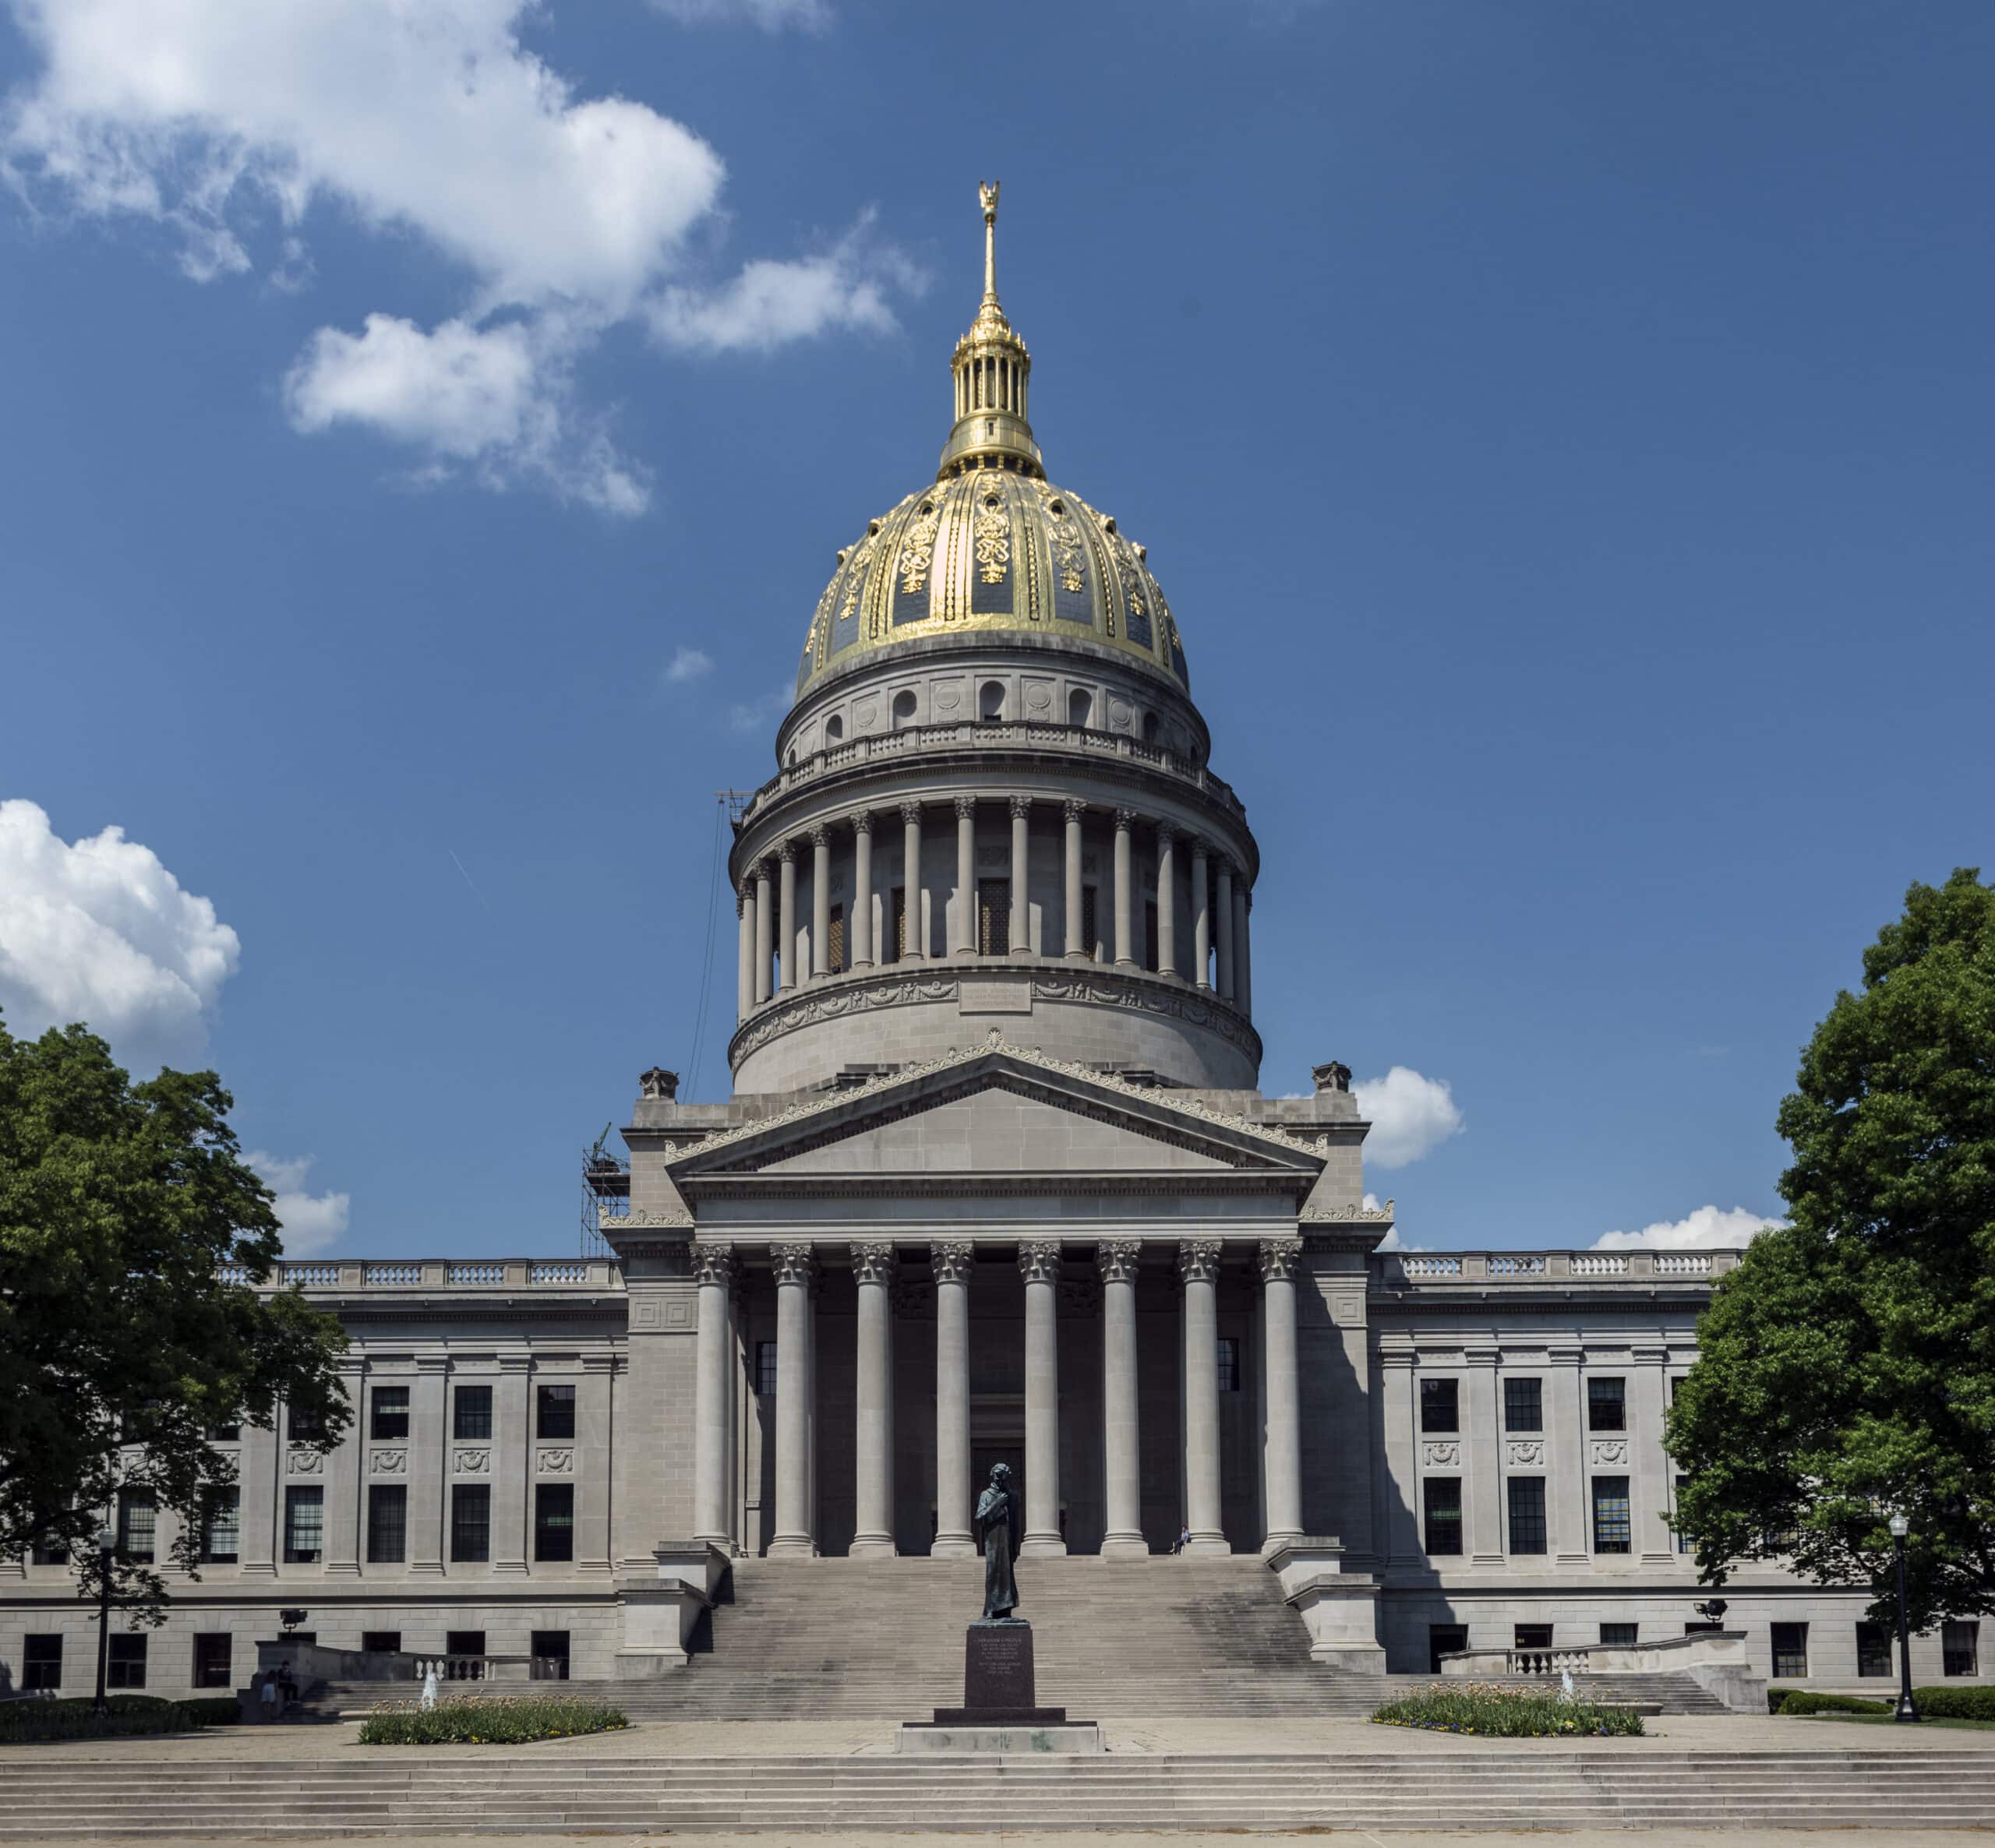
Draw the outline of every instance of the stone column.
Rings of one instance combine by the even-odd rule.
[[[611,1518],[614,1445],[613,1396],[616,1356],[606,1352],[584,1354],[577,1386],[577,1441],[571,1463],[575,1476],[574,1546],[574,1569],[582,1575],[607,1575],[613,1570]]]
[[[1210,989],[1211,934],[1208,852],[1202,839],[1192,841],[1192,876],[1195,958],[1195,984],[1200,990]]]
[[[1234,1000],[1233,869],[1230,861],[1221,857],[1217,867],[1216,930],[1217,991],[1223,999]]]
[[[1586,1434],[1583,1418],[1584,1392],[1581,1379],[1584,1356],[1583,1349],[1552,1348],[1547,1352],[1552,1404],[1545,1434],[1551,1548],[1558,1564],[1587,1564],[1591,1559],[1591,1539],[1586,1500]]]
[[[962,795],[954,800],[957,823],[957,919],[954,951],[959,955],[973,956],[977,951],[977,913],[975,845],[976,799]]]
[[[830,847],[828,830],[822,825],[812,828],[810,837],[813,850],[813,900],[811,967],[814,975],[822,977],[829,972],[830,901]]]
[[[1010,909],[1008,932],[1010,954],[1015,957],[1030,954],[1029,880],[1029,826],[1031,804],[1030,798],[1015,795],[1010,799],[1011,842]]]
[[[1467,1554],[1471,1564],[1478,1566],[1501,1566],[1507,1557],[1502,1504],[1501,1434],[1498,1404],[1499,1350],[1471,1345],[1466,1349],[1467,1405],[1463,1449]]]
[[[892,1288],[895,1272],[895,1249],[890,1243],[863,1243],[850,1247],[857,1292],[856,1385],[856,1528],[849,1551],[853,1556],[894,1554],[897,1551],[894,1529],[894,1439]]]
[[[1091,957],[1093,947],[1083,942],[1082,825],[1086,805],[1079,799],[1068,799],[1062,805],[1065,820],[1065,955],[1075,959]]]
[[[1630,1505],[1634,1554],[1654,1566],[1674,1562],[1673,1541],[1666,1518],[1669,1509],[1662,1438],[1667,1400],[1665,1368],[1667,1349],[1637,1346],[1632,1350],[1631,1402],[1627,1435],[1631,1448]]]
[[[1420,1530],[1420,1479],[1418,1463],[1416,1354],[1410,1348],[1382,1351],[1379,1356],[1384,1465],[1388,1479],[1385,1504],[1387,1529],[1383,1544],[1389,1565],[1414,1564],[1424,1561],[1424,1545]]]
[[[745,880],[736,892],[738,927],[737,979],[737,1022],[744,1020],[754,1005],[754,910],[751,883]]]
[[[1263,1287],[1263,1339],[1266,1420],[1263,1447],[1263,1483],[1266,1529],[1264,1553],[1301,1535],[1299,1381],[1294,1275],[1301,1256],[1298,1241],[1263,1242],[1258,1254]]]
[[[771,1248],[778,1307],[775,1494],[775,1529],[768,1547],[768,1557],[809,1557],[816,1555],[812,1487],[811,1440],[814,1421],[814,1253],[808,1244],[779,1244]]]
[[[862,810],[854,816],[855,865],[854,896],[849,932],[852,951],[851,966],[854,970],[873,967],[874,959],[872,926],[872,878],[871,875],[872,819],[869,812]]]
[[[1020,1545],[1020,1557],[1063,1555],[1067,1549],[1060,1528],[1058,1324],[1061,1247],[1057,1240],[1021,1243],[1017,1261],[1026,1281],[1025,1532]]]
[[[444,1355],[416,1356],[415,1379],[411,1380],[410,1434],[407,1463],[406,1555],[411,1574],[440,1575],[443,1571],[444,1505],[447,1494],[446,1427],[448,1363]]]
[[[1229,1551],[1221,1521],[1216,1313],[1216,1284],[1220,1248],[1218,1241],[1187,1241],[1179,1246],[1179,1268],[1183,1285],[1183,1309],[1186,1525],[1192,1536],[1185,1550],[1192,1554],[1223,1554]]]
[[[921,854],[922,846],[921,804],[913,801],[902,802],[899,810],[903,824],[903,876],[906,912],[906,950],[903,960],[923,961],[927,946],[926,934],[923,926]]]
[[[493,1478],[490,1501],[490,1568],[495,1575],[524,1575],[528,1573],[530,1461],[532,1454],[531,1357],[525,1352],[500,1354],[497,1363],[489,1469]]]
[[[1242,1013],[1252,1015],[1251,959],[1249,924],[1252,903],[1252,894],[1245,887],[1244,872],[1237,901],[1235,963],[1235,979],[1238,1003]]]
[[[978,1553],[970,1522],[972,1504],[968,1293],[975,1250],[970,1243],[938,1243],[930,1246],[931,1264],[936,1292],[936,1386],[937,1532],[930,1552],[934,1557],[969,1557]]]
[[[779,868],[779,908],[778,932],[779,989],[786,990],[798,986],[796,947],[796,847],[794,842],[785,841],[778,850]]]
[[[1175,912],[1174,838],[1169,827],[1160,823],[1157,830],[1156,874],[1158,917],[1158,972],[1164,976],[1175,978],[1178,975],[1175,935]]]
[[[1135,819],[1134,811],[1120,808],[1114,812],[1114,960],[1118,966],[1133,966],[1135,963],[1132,945],[1132,831]]]
[[[284,1438],[289,1409],[279,1405],[275,1428],[267,1430],[244,1423],[238,1455],[238,1577],[274,1577],[279,1556],[281,1490],[287,1448]]]
[[[731,1247],[696,1243],[692,1253],[697,1302],[695,1423],[694,1536],[731,1554],[733,1545],[729,1494],[733,1429],[733,1290],[739,1268]]]
[[[768,1002],[771,995],[774,923],[771,877],[767,862],[761,862],[755,868],[755,963],[754,989],[755,1001],[758,1005]]]
[[[1097,1264],[1103,1281],[1103,1395],[1104,1448],[1105,1529],[1100,1550],[1103,1557],[1146,1557],[1149,1550],[1142,1531],[1135,1287],[1142,1247],[1139,1240],[1104,1243],[1097,1248]]]

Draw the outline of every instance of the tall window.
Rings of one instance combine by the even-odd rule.
[[[539,1562],[569,1561],[573,1559],[574,1485],[543,1483],[536,1487],[535,1510],[535,1559]]]
[[[1240,1391],[1240,1344],[1238,1337],[1220,1336],[1217,1339],[1217,1363],[1218,1390],[1224,1394]]]
[[[1143,966],[1146,969],[1156,971],[1160,965],[1159,917],[1157,903],[1149,900],[1145,905]]]
[[[323,1488],[315,1486],[289,1486],[285,1490],[285,1560],[288,1564],[313,1564],[320,1561],[323,1546]]]
[[[530,1635],[530,1675],[532,1679],[565,1680],[570,1678],[570,1633],[567,1631],[533,1631]]]
[[[881,959],[899,961],[907,954],[906,893],[905,886],[895,886],[891,888],[888,896],[890,916],[886,941],[890,954]]]
[[[129,1561],[150,1564],[154,1558],[157,1516],[156,1499],[150,1488],[129,1487],[118,1491],[117,1529],[118,1551]]]
[[[25,1691],[44,1691],[59,1689],[62,1684],[62,1636],[59,1634],[30,1634],[25,1636],[23,1685]]]
[[[1771,1628],[1773,1677],[1776,1679],[1804,1679],[1808,1676],[1807,1641],[1808,1626],[1805,1622],[1774,1623]]]
[[[841,905],[831,907],[828,922],[827,968],[828,972],[835,973],[845,972],[847,965],[846,913],[844,906]]]
[[[1547,1535],[1545,1478],[1535,1476],[1513,1476],[1508,1481],[1509,1553],[1519,1555],[1542,1555],[1547,1552]]]
[[[773,1341],[758,1341],[756,1345],[755,1390],[760,1396],[774,1396],[777,1389],[777,1364],[778,1344]]]
[[[571,1384],[541,1384],[537,1389],[536,1427],[538,1437],[542,1440],[572,1440],[575,1434],[575,1387]]]
[[[1594,1432],[1619,1432],[1626,1430],[1625,1405],[1625,1381],[1619,1377],[1594,1377],[1587,1381],[1588,1428]]]
[[[1855,1624],[1858,1676],[1865,1678],[1889,1678],[1893,1672],[1891,1631],[1887,1625],[1873,1622],[1859,1622]]]
[[[210,1486],[203,1491],[201,1559],[207,1563],[234,1563],[238,1560],[239,1541],[239,1486],[231,1484]]]
[[[136,1691],[145,1688],[148,1638],[145,1634],[111,1635],[108,1639],[106,1685],[111,1690]]]
[[[402,1563],[406,1554],[407,1490],[405,1485],[373,1485],[369,1487],[368,1498],[368,1561],[373,1564]]]
[[[370,1437],[378,1441],[402,1441],[408,1437],[410,1391],[407,1386],[382,1386],[373,1387],[370,1394]]]
[[[1675,1550],[1680,1554],[1690,1551],[1689,1539],[1681,1527],[1672,1524],[1672,1531]],[[1683,1492],[1687,1484],[1687,1476],[1679,1474],[1674,1477],[1674,1490],[1676,1506],[1680,1508]]]
[[[1598,1476],[1592,1479],[1594,1550],[1598,1554],[1626,1554],[1630,1551],[1631,1523],[1628,1478],[1622,1476]]]
[[[980,954],[994,956],[1008,954],[1010,948],[1010,881],[1005,879],[985,879],[977,881],[978,928],[977,940]]]
[[[453,1563],[483,1563],[489,1559],[490,1508],[490,1487],[486,1484],[454,1484],[451,1500],[451,1557]]]
[[[1452,1434],[1459,1430],[1458,1382],[1452,1379],[1423,1379],[1420,1384],[1421,1428],[1423,1434]]]
[[[1513,1433],[1535,1433],[1542,1430],[1541,1381],[1536,1377],[1506,1378],[1504,1382],[1505,1430]]]
[[[453,1436],[458,1441],[489,1441],[493,1434],[493,1388],[489,1384],[460,1384],[454,1391],[453,1412]]]
[[[316,1408],[294,1406],[288,1409],[288,1423],[289,1438],[294,1443],[316,1442],[323,1437],[326,1430],[323,1413]]]
[[[1972,1620],[1950,1620],[1942,1625],[1943,1673],[1948,1677],[1978,1676],[1978,1622]]]
[[[1460,1479],[1450,1477],[1427,1477],[1423,1483],[1425,1550],[1430,1557],[1452,1556],[1461,1554],[1463,1532]]]
[[[1464,1624],[1429,1624],[1430,1673],[1438,1677],[1442,1673],[1442,1657],[1447,1654],[1466,1650],[1468,1646],[1467,1629]]]
[[[232,1686],[232,1638],[229,1633],[197,1633],[193,1638],[192,1685],[198,1688],[228,1688]]]
[[[1084,886],[1082,892],[1081,940],[1085,954],[1090,958],[1098,958],[1101,951],[1098,933],[1098,888],[1092,884]]]

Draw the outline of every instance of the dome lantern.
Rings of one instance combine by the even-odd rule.
[[[1012,329],[999,302],[995,282],[994,231],[1000,185],[994,182],[979,184],[985,230],[985,279],[983,295],[975,320],[956,346],[952,360],[955,421],[941,457],[938,481],[976,467],[1009,469],[1043,479],[1042,460],[1026,415],[1031,359],[1024,344]]]

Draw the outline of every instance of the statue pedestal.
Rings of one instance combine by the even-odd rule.
[[[1065,1709],[1036,1705],[1032,1625],[1024,1621],[983,1619],[966,1627],[963,1707],[935,1709],[931,1723],[903,1722],[898,1744],[901,1751],[1032,1753],[1101,1751],[1099,1728],[1094,1723],[1068,1723]]]

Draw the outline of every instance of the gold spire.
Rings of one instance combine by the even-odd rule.
[[[1042,460],[1026,416],[1030,359],[1023,343],[1014,333],[998,300],[995,280],[994,231],[1000,188],[998,182],[978,185],[985,231],[983,296],[971,327],[958,343],[953,358],[955,422],[943,452],[938,479],[979,466],[1006,468],[1043,478]]]

